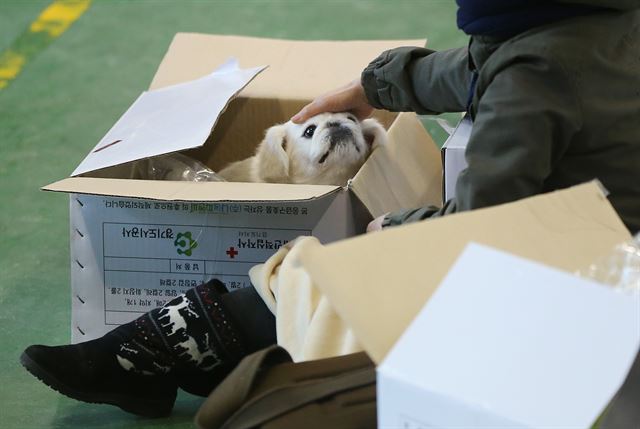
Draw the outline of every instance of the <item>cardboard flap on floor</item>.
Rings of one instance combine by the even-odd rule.
[[[100,169],[128,162],[201,146],[205,143],[220,114],[224,111],[230,99],[251,81],[265,66],[248,69],[240,69],[237,60],[232,59],[202,78],[160,89],[144,92],[121,117],[73,172],[72,177]]]
[[[380,362],[434,291],[468,242],[472,241],[487,245],[570,272],[587,265],[619,243],[630,239],[630,234],[604,195],[600,186],[594,182],[494,207],[457,214],[341,241],[327,246],[318,245],[302,256],[302,262],[320,289],[328,296],[338,313],[352,328],[365,348],[376,362]]]

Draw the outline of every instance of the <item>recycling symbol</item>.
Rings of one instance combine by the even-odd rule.
[[[191,256],[192,254],[192,250],[198,246],[198,242],[192,238],[192,233],[189,231],[182,233],[178,233],[176,238],[174,242],[174,246],[175,246],[178,254],[182,255]]]

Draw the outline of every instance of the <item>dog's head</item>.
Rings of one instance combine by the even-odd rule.
[[[386,143],[386,130],[374,119],[367,119],[360,121],[351,113],[324,113],[313,117],[302,124],[296,124],[289,122],[271,127],[258,148],[253,163],[253,169],[257,181],[267,182],[344,185],[358,171],[374,148]]]

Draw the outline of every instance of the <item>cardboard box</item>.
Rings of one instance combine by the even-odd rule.
[[[465,115],[460,121],[452,133],[447,139],[441,148],[441,152],[443,168],[443,203],[456,196],[455,195],[455,190],[458,176],[467,166],[465,155],[467,144],[470,137],[473,124],[469,115]]]
[[[376,362],[380,362],[434,292],[466,245],[471,241],[489,246],[569,272],[584,268],[611,250],[614,246],[632,237],[603,193],[601,186],[596,181],[585,184],[504,204],[387,229],[375,234],[368,234],[315,248],[304,254],[302,262],[317,286],[328,297],[338,313],[354,331],[362,344]]]
[[[353,330],[360,343],[379,366],[379,427],[420,429],[430,427],[544,427],[565,425],[567,420],[552,421],[564,413],[578,428],[595,418],[621,384],[638,348],[637,324],[638,300],[623,300],[598,285],[517,258],[527,258],[570,273],[587,266],[631,236],[607,200],[599,184],[595,182],[510,203],[395,228],[310,249],[301,259],[317,286],[329,299],[339,315]],[[467,253],[455,270],[450,269],[471,240],[507,252],[510,256],[473,252]],[[436,300],[436,313],[426,311],[438,295],[440,283],[447,285],[447,299]],[[462,331],[471,333],[466,344],[455,337]],[[477,306],[490,305],[498,308],[478,314]],[[548,313],[536,314],[536,310],[547,300]],[[592,382],[596,392],[584,392],[586,382]],[[549,377],[568,370],[565,380]],[[499,326],[509,318],[515,318],[511,326]],[[487,366],[494,355],[499,367]],[[509,330],[518,326],[522,339]],[[536,328],[548,315],[547,326]],[[472,353],[467,347],[473,343],[477,349]],[[548,388],[548,399],[539,393]],[[565,394],[564,400],[558,400],[557,393]],[[540,364],[530,359],[546,359]],[[548,349],[557,346],[561,353]],[[585,375],[580,384],[575,379]],[[531,392],[539,395],[531,400]]]
[[[338,87],[358,76],[367,63],[382,51],[400,45],[424,45],[424,41],[376,41],[306,42],[195,34],[177,34],[152,81],[151,91],[142,95],[69,177],[47,186],[44,190],[70,193],[72,336],[74,342],[94,338],[154,307],[160,305],[190,287],[215,276],[232,288],[248,286],[247,268],[268,258],[279,246],[299,235],[313,234],[326,243],[362,232],[371,217],[404,207],[438,203],[441,199],[441,164],[436,147],[414,114],[379,115],[389,132],[389,145],[376,151],[346,187],[213,182],[197,183],[120,179],[130,161],[180,150],[218,170],[229,162],[250,156],[269,126],[286,120],[319,94]],[[231,57],[237,58],[242,68],[226,61]]]
[[[622,385],[640,346],[640,309],[637,295],[627,293],[484,246],[469,244],[433,295],[379,366],[377,383],[379,428],[419,429],[442,427],[538,428],[544,427],[590,428]]]
[[[638,348],[638,298],[625,301],[599,286],[547,268],[518,260],[521,256],[570,273],[587,266],[631,236],[607,200],[599,184],[595,182],[510,203],[395,228],[313,248],[302,256],[302,263],[319,289],[326,295],[340,317],[349,325],[367,352],[379,366],[379,427],[420,429],[430,427],[568,427],[568,419],[553,421],[557,416],[566,415],[575,427],[588,427],[621,384]],[[471,240],[512,254],[488,257],[474,252],[466,254],[462,264],[452,271],[453,264]],[[446,277],[454,285],[446,301],[436,301],[437,313],[424,312],[440,292],[436,290]],[[509,318],[514,318],[512,326],[521,330],[522,339],[502,325]],[[481,321],[475,306],[490,304],[498,309],[485,312]],[[455,337],[462,331],[473,332],[467,345]],[[547,300],[548,313],[534,314]],[[546,318],[555,327],[535,327]],[[496,356],[497,367],[488,367],[491,356]],[[478,348],[473,353],[466,347],[472,343]],[[555,381],[550,375],[566,372]],[[587,382],[595,391],[583,391]],[[546,359],[540,364],[530,359]],[[548,399],[540,393],[548,389]],[[515,302],[523,315],[519,317]]]

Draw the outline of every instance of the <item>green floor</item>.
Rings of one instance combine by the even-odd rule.
[[[62,396],[40,384],[18,364],[18,355],[31,343],[60,344],[68,342],[70,319],[68,232],[68,201],[66,196],[39,191],[39,187],[68,175],[149,82],[173,35],[180,31],[233,34],[304,39],[383,39],[428,37],[430,47],[441,49],[464,44],[466,39],[455,27],[455,4],[452,0],[374,1],[306,0],[274,1],[168,1],[94,1],[85,14],[62,35],[29,59],[19,76],[0,92],[0,194],[3,198],[0,213],[0,363],[0,428],[188,428],[201,399],[185,395],[180,396],[173,416],[167,419],[151,420],[137,418],[112,407],[80,403]],[[43,0],[0,0],[0,52],[13,45],[50,2]]]

